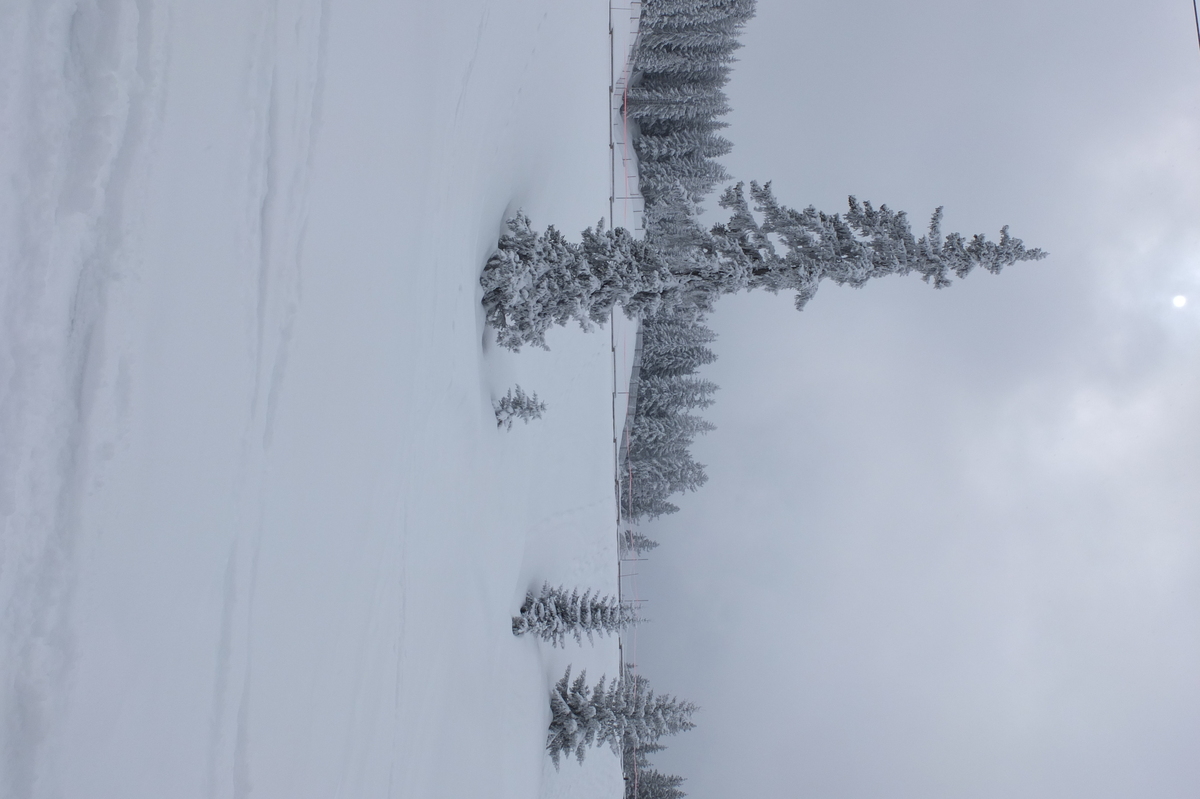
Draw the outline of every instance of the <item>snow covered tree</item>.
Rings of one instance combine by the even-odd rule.
[[[734,54],[736,48],[731,47],[716,51],[709,51],[701,54],[684,50],[639,48],[634,61],[634,67],[639,73],[639,79],[644,81],[648,77],[652,85],[670,85],[679,76],[683,76],[685,80],[695,79],[707,82],[718,82],[723,86],[728,72],[728,65],[736,61]]]
[[[497,343],[515,351],[529,343],[546,348],[545,333],[552,326],[578,322],[586,331],[592,324],[605,321],[615,306],[620,305],[629,316],[654,311],[662,302],[678,302],[678,284],[657,252],[622,228],[607,230],[602,224],[584,231],[582,244],[569,243],[552,225],[542,234],[533,232],[529,218],[520,212],[507,222],[507,232],[502,235],[480,278],[484,292],[482,303],[489,323],[497,332]]]
[[[529,218],[519,211],[515,217],[507,221],[507,232],[500,238],[496,252],[490,257],[481,279],[484,292],[483,302],[489,323],[497,330],[498,343],[517,350],[522,343],[537,343],[544,347],[544,333],[553,324],[565,325],[576,315],[580,293],[568,278],[579,269],[577,247],[571,244],[552,226],[540,234],[532,230]]]
[[[695,461],[688,448],[693,441],[689,438],[668,441],[669,446],[655,448],[631,445],[629,452],[629,466],[632,476],[628,482],[622,481],[622,506],[632,518],[654,518],[676,512],[679,508],[667,500],[673,494],[698,490],[707,480],[704,465]]]
[[[740,48],[739,36],[742,26],[755,14],[755,0],[739,0],[735,2],[707,2],[682,4],[653,0],[645,4],[641,21],[639,42],[635,62],[638,69],[653,73],[661,69],[654,56],[679,54],[686,57],[697,65],[708,63],[726,63],[731,53]]]
[[[734,52],[741,47],[735,36],[724,30],[695,26],[670,29],[648,30],[641,34],[639,41],[639,48],[642,53],[669,52],[683,52],[698,61],[714,56],[719,59],[726,54]],[[647,61],[635,60],[636,65],[645,68]]]
[[[794,290],[797,310],[803,309],[824,279],[857,288],[876,277],[916,273],[938,290],[951,285],[950,273],[962,279],[979,266],[994,274],[1015,262],[1043,259],[1047,254],[1039,249],[1028,249],[1003,226],[998,243],[990,241],[981,233],[968,240],[959,233],[941,234],[942,207],[934,210],[927,234],[918,240],[913,234],[904,212],[894,212],[885,205],[876,208],[851,196],[846,216],[819,211],[811,206],[801,212],[779,204],[768,184],[750,183],[750,194],[762,222],[751,211],[741,183],[728,189],[721,199],[721,206],[733,212],[728,222],[714,226],[712,233],[719,259],[744,274],[745,289]],[[775,236],[787,250],[780,256],[770,236]]]
[[[525,342],[545,346],[544,333],[551,325],[577,321],[585,328],[604,319],[619,304],[629,316],[685,305],[706,311],[720,295],[755,289],[796,291],[796,309],[803,309],[823,280],[860,288],[871,278],[916,273],[939,290],[951,284],[950,274],[962,278],[979,266],[994,274],[1016,262],[1042,259],[1045,252],[1027,248],[1004,227],[997,243],[978,233],[969,240],[958,233],[941,234],[941,208],[934,212],[927,235],[916,239],[904,213],[850,199],[846,216],[809,209],[797,211],[777,203],[769,184],[750,184],[760,222],[746,200],[742,183],[727,190],[720,204],[732,212],[729,221],[714,226],[691,262],[669,262],[652,245],[634,239],[625,229],[584,231],[582,245],[572,245],[551,227],[543,234],[533,234],[527,217],[517,214],[481,276],[488,320],[497,330],[498,343],[516,350]],[[781,242],[786,252],[778,253],[772,235]]]
[[[642,416],[635,422],[631,446],[655,452],[670,453],[692,441],[698,434],[710,432],[715,429],[715,425],[695,415],[683,413],[675,413],[664,416],[648,415]]]
[[[622,496],[622,507],[628,507],[628,512],[632,518],[639,519],[647,518],[652,519],[678,512],[680,508],[666,499],[671,493],[670,486],[661,481],[651,480],[641,480],[630,486],[626,496]]]
[[[742,46],[738,40],[742,27],[754,14],[755,0],[651,0],[644,5],[637,48],[634,56],[635,78],[627,97],[626,110],[630,117],[638,120],[643,132],[658,135],[711,131],[716,118],[728,112],[729,108],[722,87],[728,82],[733,54]],[[714,161],[703,168],[705,176],[718,167]],[[704,159],[710,159],[715,153],[701,153]]]
[[[730,31],[736,26],[743,24],[754,16],[756,0],[648,0],[643,7],[642,25],[651,30],[668,30],[674,28],[692,28],[701,27]]]
[[[716,355],[711,349],[703,345],[679,343],[673,346],[666,346],[654,353],[654,360],[650,363],[644,363],[643,370],[649,376],[682,377],[694,373],[698,367],[716,361]]]
[[[693,704],[668,696],[656,696],[644,678],[637,676],[607,682],[603,676],[594,687],[587,686],[585,670],[572,682],[570,666],[549,694],[552,718],[547,737],[547,748],[557,768],[563,754],[574,754],[579,762],[583,762],[588,746],[607,744],[618,755],[625,746],[635,747],[656,742],[661,736],[678,733],[695,727],[690,719],[696,708]]]
[[[661,416],[677,412],[682,409],[706,408],[714,403],[711,395],[719,388],[714,382],[689,376],[673,377],[655,374],[651,374],[639,379],[636,413],[641,413],[648,416]]]
[[[648,755],[665,750],[666,746],[660,743],[644,743],[637,747],[633,747],[627,743],[623,748],[622,755],[623,771],[627,776],[632,773],[635,768],[648,768],[650,764]],[[626,663],[627,668],[631,667]]]
[[[686,794],[679,786],[684,782],[684,778],[680,776],[662,774],[652,767],[641,768],[626,782],[625,799],[682,799]]]
[[[620,547],[622,554],[630,554],[639,555],[654,549],[659,546],[658,542],[651,539],[643,534],[632,529],[627,529],[622,534],[620,538]]]
[[[497,421],[497,426],[506,426],[506,430],[512,428],[514,420],[521,419],[527,423],[532,420],[540,418],[546,409],[546,404],[538,399],[536,394],[526,395],[521,386],[517,385],[508,390],[507,394],[493,405]]]
[[[681,257],[685,258],[702,249],[708,242],[708,232],[695,221],[702,211],[698,203],[689,199],[683,186],[670,186],[663,192],[656,194],[652,202],[648,198],[644,219],[647,242],[671,261]]]
[[[643,193],[646,203],[646,211],[644,216],[645,238],[647,245],[655,249],[670,266],[673,272],[692,273],[701,271],[714,257],[710,233],[698,220],[703,211],[699,203],[691,198],[686,187],[681,183],[657,189],[649,186]],[[689,323],[695,319],[703,304],[698,303],[692,306],[677,306],[673,309],[664,309],[650,317],[643,318],[644,323],[651,319],[678,319],[680,313],[686,311],[685,320]]]
[[[648,755],[666,749],[661,743],[643,744],[637,748],[626,746],[622,753],[622,763],[625,786],[624,799],[681,799],[687,794],[679,787],[685,778],[660,773],[651,764]]]
[[[584,634],[591,643],[595,634],[604,635],[615,633],[640,621],[635,610],[612,596],[593,594],[590,590],[581,595],[577,588],[568,594],[564,587],[552,587],[544,583],[539,593],[528,592],[518,615],[512,618],[512,631],[515,636],[532,633],[556,647],[565,645],[566,636],[571,635],[581,644]]]
[[[627,112],[630,118],[639,120],[644,118],[678,121],[725,115],[730,109],[725,94],[715,87],[690,82],[685,84],[656,87],[643,84],[629,89],[627,95]]]
[[[712,133],[729,127],[729,123],[724,122],[714,117],[699,117],[691,119],[684,123],[672,120],[662,120],[648,117],[640,120],[637,129],[641,135],[662,136],[667,136],[673,133],[683,131]]]
[[[655,518],[679,510],[668,499],[672,494],[696,490],[707,481],[704,466],[693,459],[689,451],[695,436],[713,429],[711,424],[687,412],[711,405],[711,394],[718,388],[714,383],[693,376],[699,366],[714,361],[717,356],[706,345],[717,337],[704,323],[704,316],[693,308],[679,306],[643,319],[641,368],[626,466],[630,479],[621,481],[621,507],[632,518]]]
[[[717,336],[705,323],[705,316],[701,313],[696,313],[694,308],[676,307],[644,318],[642,326],[644,354],[644,358],[647,363],[659,360],[676,348],[703,346],[716,340]]]
[[[595,743],[604,743],[596,740],[602,731],[602,715],[606,710],[606,684],[604,676],[594,689],[586,684],[586,670],[580,672],[574,682],[570,682],[571,667],[568,667],[564,675],[549,694],[552,717],[547,739],[547,748],[557,769],[562,755],[574,753],[580,763],[585,759],[587,747]]]
[[[732,141],[708,131],[683,130],[662,135],[641,135],[634,144],[640,162],[676,159],[688,156],[697,155],[708,158],[717,157],[727,154],[732,151]]]
[[[721,164],[707,157],[693,154],[669,159],[645,161],[640,165],[639,188],[645,195],[656,196],[676,188],[684,192],[690,200],[698,202],[710,193],[717,184],[731,178]]]

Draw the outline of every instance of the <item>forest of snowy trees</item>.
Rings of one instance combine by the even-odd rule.
[[[754,0],[652,0],[645,5],[627,103],[646,203],[645,240],[638,241],[625,229],[588,228],[577,245],[551,226],[539,234],[522,213],[511,219],[481,277],[484,310],[500,344],[516,351],[527,344],[545,347],[545,332],[552,326],[577,322],[586,329],[607,319],[616,307],[643,321],[643,344],[661,358],[647,357],[643,368],[661,381],[648,380],[647,392],[658,400],[638,404],[628,465],[645,486],[634,486],[624,503],[635,517],[655,517],[675,508],[666,498],[704,483],[703,468],[686,453],[692,437],[711,428],[690,411],[708,404],[711,385],[692,377],[702,361],[677,367],[666,364],[693,352],[705,355],[703,318],[721,295],[756,289],[793,292],[798,311],[813,299],[822,280],[858,288],[877,277],[915,273],[938,289],[980,267],[995,274],[1011,263],[1044,257],[1002,228],[998,241],[941,232],[941,208],[933,213],[926,235],[915,236],[905,213],[849,198],[846,213],[794,209],[778,201],[770,183],[728,186],[718,201],[729,218],[707,228],[699,223],[700,203],[727,175],[715,158],[729,151],[730,142],[715,133],[726,125],[718,119],[729,110],[724,91],[741,28],[754,12]],[[678,342],[686,327],[690,335],[681,351],[668,354],[655,337],[665,330]]]
[[[698,222],[699,202],[727,175],[714,157],[729,150],[730,142],[716,134],[729,107],[723,90],[742,26],[754,13],[754,0],[652,0],[645,5],[626,110],[635,124],[634,136],[647,204],[645,241],[637,241],[624,229],[588,228],[577,245],[552,227],[539,234],[522,213],[510,220],[481,276],[484,309],[501,345],[517,351],[526,343],[545,347],[545,330],[575,321],[585,328],[605,320],[618,305],[630,317],[677,313],[704,314],[721,295],[756,289],[795,292],[795,307],[802,310],[824,280],[859,288],[875,277],[916,273],[936,288],[948,287],[951,275],[963,278],[978,266],[995,273],[1012,263],[1044,257],[1039,249],[1027,249],[1003,227],[998,242],[941,231],[941,208],[934,211],[926,235],[914,236],[905,213],[850,198],[846,213],[794,209],[777,201],[770,183],[731,186],[718,201],[729,214],[728,220],[706,228]]]
[[[702,265],[708,236],[697,220],[703,201],[729,176],[717,158],[731,151],[733,143],[718,134],[727,125],[719,119],[729,108],[722,88],[728,81],[741,27],[754,15],[755,0],[648,0],[643,6],[638,44],[634,57],[634,86],[629,90],[627,111],[632,123],[639,174],[639,189],[645,200],[646,240],[676,272]],[[714,427],[695,413],[711,405],[718,385],[697,375],[698,369],[717,360],[710,346],[717,336],[704,323],[710,300],[687,306],[659,307],[642,316],[642,349],[637,395],[627,457],[619,484],[623,511],[630,519],[653,518],[679,510],[670,500],[673,495],[697,489],[708,480],[703,467],[690,453],[694,437]],[[683,777],[658,771],[649,758],[666,747],[659,741],[625,741],[621,750],[626,799],[684,799]],[[622,548],[637,556],[659,545],[631,529]]]
[[[715,360],[717,355],[706,345],[715,340],[715,334],[703,325],[701,316],[677,312],[652,315],[642,321],[642,353],[637,395],[627,459],[620,482],[622,510],[630,519],[653,518],[679,509],[667,499],[674,494],[695,490],[707,480],[703,465],[694,460],[689,449],[696,435],[713,430],[713,425],[692,412],[712,405],[717,385],[696,375],[698,368]]]
[[[639,189],[649,205],[661,205],[664,200],[677,196],[681,201],[701,202],[717,184],[730,178],[716,158],[732,150],[732,143],[717,132],[728,126],[718,119],[730,109],[722,87],[728,82],[741,28],[754,15],[755,0],[654,0],[644,5],[633,67],[633,84],[628,94],[627,114],[638,126],[635,144],[639,166]]]
[[[731,177],[716,159],[730,152],[733,143],[720,135],[729,106],[724,92],[744,24],[754,16],[756,0],[645,0],[625,108],[639,168],[639,188],[646,201],[644,240],[600,222],[574,243],[552,226],[540,233],[522,212],[512,217],[480,276],[485,314],[499,344],[516,352],[526,345],[546,347],[545,332],[552,326],[578,323],[585,329],[605,322],[618,306],[631,318],[641,319],[642,353],[627,459],[621,466],[621,505],[628,519],[654,518],[677,510],[670,497],[699,488],[708,478],[689,450],[696,436],[714,428],[696,413],[712,404],[717,386],[697,372],[716,358],[705,316],[722,295],[756,289],[791,292],[798,311],[813,299],[822,280],[858,288],[873,278],[915,273],[938,290],[979,267],[996,274],[1009,264],[1045,257],[1002,228],[998,241],[941,232],[941,208],[934,211],[925,235],[914,235],[905,213],[851,198],[844,213],[794,209],[779,202],[769,182],[728,185],[718,201],[728,218],[709,227],[700,223],[701,203]],[[659,737],[689,728],[694,705],[669,697],[655,697],[642,678],[626,668],[619,679],[589,686],[583,673],[571,682],[569,669],[551,692],[552,721],[546,745],[556,765],[564,753],[582,759],[589,746],[607,744],[623,756],[627,799],[681,799],[683,778],[656,772],[647,756],[662,749]],[[515,636],[530,633],[559,647],[567,638],[617,631],[637,619],[615,599],[544,586],[540,594],[530,592],[512,626]],[[630,529],[621,551],[638,554],[658,545]]]
[[[634,147],[638,157],[639,188],[646,202],[646,239],[679,274],[703,259],[707,235],[697,220],[703,202],[729,176],[717,158],[731,151],[733,143],[717,133],[728,125],[718,119],[730,109],[722,87],[728,82],[741,28],[754,14],[755,0],[652,0],[644,5],[627,111],[633,122]],[[643,350],[634,418],[622,483],[622,508],[632,518],[653,518],[679,510],[668,498],[675,494],[698,489],[707,479],[703,465],[694,461],[690,447],[696,435],[712,430],[712,425],[694,413],[712,404],[716,384],[697,376],[697,369],[717,359],[709,345],[716,336],[704,323],[703,306],[662,308],[642,318]]]

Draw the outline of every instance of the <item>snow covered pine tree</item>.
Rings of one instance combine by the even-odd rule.
[[[686,794],[679,786],[685,781],[681,776],[662,774],[655,769],[649,760],[648,755],[666,749],[662,744],[648,743],[637,747],[625,746],[622,753],[622,762],[625,785],[624,799],[682,799]]]
[[[526,343],[548,349],[544,336],[549,327],[575,321],[586,331],[592,324],[606,322],[612,309],[619,304],[631,318],[641,311],[652,311],[676,282],[655,251],[622,228],[607,230],[601,223],[584,231],[582,244],[571,243],[551,225],[542,235],[533,231],[529,218],[520,212],[507,222],[508,231],[500,237],[497,248],[485,266],[480,281],[484,291],[482,302],[488,323],[497,331],[497,343],[516,352]]]
[[[494,408],[498,426],[506,426],[506,429],[511,429],[515,419],[521,419],[527,423],[532,420],[540,418],[546,409],[545,403],[539,400],[536,393],[527,396],[518,384],[507,392],[506,396],[494,403]]]
[[[545,347],[545,333],[552,325],[578,321],[586,330],[593,322],[603,322],[618,304],[631,316],[682,306],[708,311],[717,297],[745,290],[796,291],[796,308],[801,310],[815,294],[822,279],[859,288],[872,278],[915,272],[938,289],[951,285],[950,274],[963,278],[978,266],[997,274],[1007,265],[1046,257],[1040,249],[1028,249],[1004,227],[997,244],[979,233],[969,240],[957,233],[941,235],[941,208],[934,211],[927,236],[916,239],[904,213],[850,199],[846,215],[823,213],[810,206],[802,212],[778,204],[768,184],[751,183],[750,193],[762,222],[752,213],[740,183],[725,192],[720,204],[733,213],[727,222],[715,225],[694,248],[694,258],[670,261],[651,243],[634,240],[626,230],[586,229],[581,245],[571,244],[551,226],[544,235],[534,233],[526,216],[515,216],[482,273],[483,304],[500,344],[516,351],[525,343]],[[787,252],[779,255],[770,235],[777,237]]]
[[[801,311],[824,279],[859,289],[874,277],[916,273],[938,290],[951,285],[950,273],[963,279],[978,266],[994,274],[1015,262],[1039,260],[1047,256],[1041,249],[1027,249],[1021,240],[1010,236],[1007,225],[1001,229],[999,242],[991,242],[981,233],[968,240],[959,233],[941,234],[942,207],[933,212],[927,235],[916,240],[904,212],[896,212],[883,205],[877,209],[850,196],[845,216],[818,211],[812,205],[800,212],[778,203],[769,184],[750,183],[750,194],[761,223],[751,211],[741,183],[726,190],[719,203],[733,214],[728,222],[714,226],[710,232],[722,263],[743,273],[742,289],[796,290],[795,306]],[[779,256],[769,236],[773,234],[781,241],[787,252]]]
[[[552,718],[548,733],[547,748],[557,769],[562,754],[574,754],[579,762],[583,762],[588,746],[608,744],[617,755],[627,746],[635,748],[643,744],[656,742],[662,736],[687,730],[696,726],[689,720],[697,706],[669,696],[657,696],[650,690],[646,678],[635,676],[606,683],[604,676],[593,688],[586,685],[586,670],[573,681],[569,680],[572,668],[568,667],[563,677],[553,688],[550,695]]]
[[[638,771],[633,777],[626,782],[625,799],[682,799],[686,794],[679,786],[685,781],[682,776],[662,774],[650,766]]]
[[[628,554],[639,555],[659,547],[659,543],[641,533],[629,528],[622,532],[620,539],[620,546],[621,554]]]
[[[614,596],[603,596],[587,591],[581,596],[576,588],[569,595],[563,586],[551,587],[545,582],[538,595],[528,591],[519,616],[512,617],[512,629],[515,636],[532,633],[556,647],[564,646],[567,635],[572,635],[579,644],[585,634],[591,643],[595,634],[605,635],[615,633],[640,621],[634,609],[621,603]]]

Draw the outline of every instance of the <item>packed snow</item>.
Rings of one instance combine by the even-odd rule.
[[[553,329],[547,351],[502,352],[483,325],[477,277],[508,215],[521,208],[537,223],[575,232],[614,212],[611,155],[609,6],[548,1],[334,4],[326,0],[19,0],[0,6],[0,388],[0,675],[0,795],[7,797],[617,797],[623,789],[619,760],[605,748],[556,771],[545,753],[549,689],[568,666],[614,677],[620,661],[615,638],[558,650],[510,628],[527,590],[547,582],[617,593],[613,430],[621,428],[634,325],[621,318],[604,330]],[[492,403],[517,383],[547,403],[543,419],[497,428]]]

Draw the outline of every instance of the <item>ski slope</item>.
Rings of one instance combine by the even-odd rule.
[[[615,640],[559,651],[510,635],[510,621],[527,589],[546,581],[617,591],[613,454],[614,333],[553,330],[550,351],[498,352],[483,326],[477,277],[507,214],[518,209],[573,234],[610,213],[608,6],[536,0],[435,3],[305,0],[17,0],[0,6],[0,566],[0,796],[35,797],[588,797],[620,795],[620,764],[606,749],[555,772],[544,752],[548,689],[568,664],[613,676],[619,662]],[[548,402],[544,420],[498,431],[490,403],[516,382]]]

